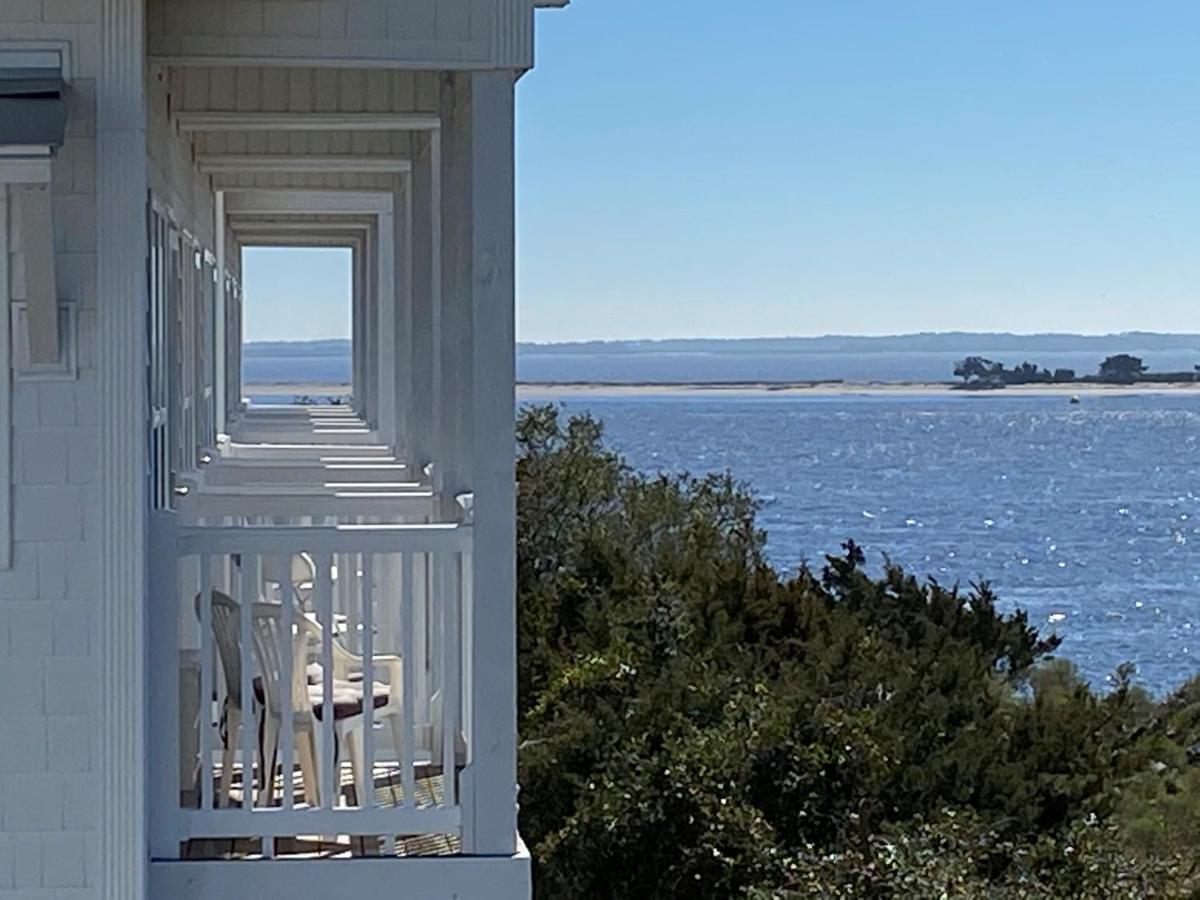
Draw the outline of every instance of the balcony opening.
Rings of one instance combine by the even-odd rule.
[[[354,275],[354,252],[347,247],[248,247],[243,250],[242,366],[243,394],[254,405],[351,405]]]

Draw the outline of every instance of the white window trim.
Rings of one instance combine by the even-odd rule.
[[[58,313],[59,358],[53,362],[34,362],[29,359],[27,348],[23,359],[20,349],[28,344],[27,311],[28,303],[21,301],[11,303],[11,360],[12,380],[16,382],[51,382],[74,381],[78,379],[77,302],[69,300],[58,300]]]

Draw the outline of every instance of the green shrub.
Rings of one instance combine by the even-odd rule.
[[[538,893],[547,898],[914,897],[924,896],[1065,897],[1185,896],[1194,887],[1188,848],[1198,845],[1200,735],[1200,680],[1157,704],[1120,671],[1114,691],[1101,696],[1090,689],[1020,613],[1002,614],[988,584],[949,588],[888,565],[880,578],[865,573],[862,552],[852,544],[818,571],[805,567],[785,578],[767,563],[753,495],[729,476],[644,476],[603,446],[600,423],[542,407],[524,411],[518,423],[518,538],[521,827],[534,855]]]

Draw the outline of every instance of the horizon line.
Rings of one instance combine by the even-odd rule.
[[[882,340],[908,338],[943,337],[1070,338],[1132,338],[1137,337],[1200,338],[1200,332],[1135,330],[1100,332],[1040,331],[1027,332],[1013,331],[977,331],[952,329],[943,331],[923,331],[876,333],[855,333],[790,334],[743,336],[686,336],[631,338],[577,338],[558,340],[519,340],[517,345],[539,347],[590,344],[657,344],[679,342],[727,342],[847,340]],[[326,337],[322,338],[263,338],[243,341],[245,345],[351,343],[351,337]]]

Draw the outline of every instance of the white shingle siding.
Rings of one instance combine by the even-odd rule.
[[[99,802],[96,771],[97,695],[100,673],[93,636],[99,572],[97,547],[90,531],[99,514],[97,502],[97,374],[95,369],[96,245],[95,83],[99,0],[0,0],[0,40],[69,40],[73,73],[66,144],[51,167],[57,279],[60,297],[78,302],[79,376],[75,382],[17,382],[12,391],[13,566],[0,574],[0,825],[0,898],[97,898]],[[18,234],[9,247],[16,289],[23,287],[23,253]]]

